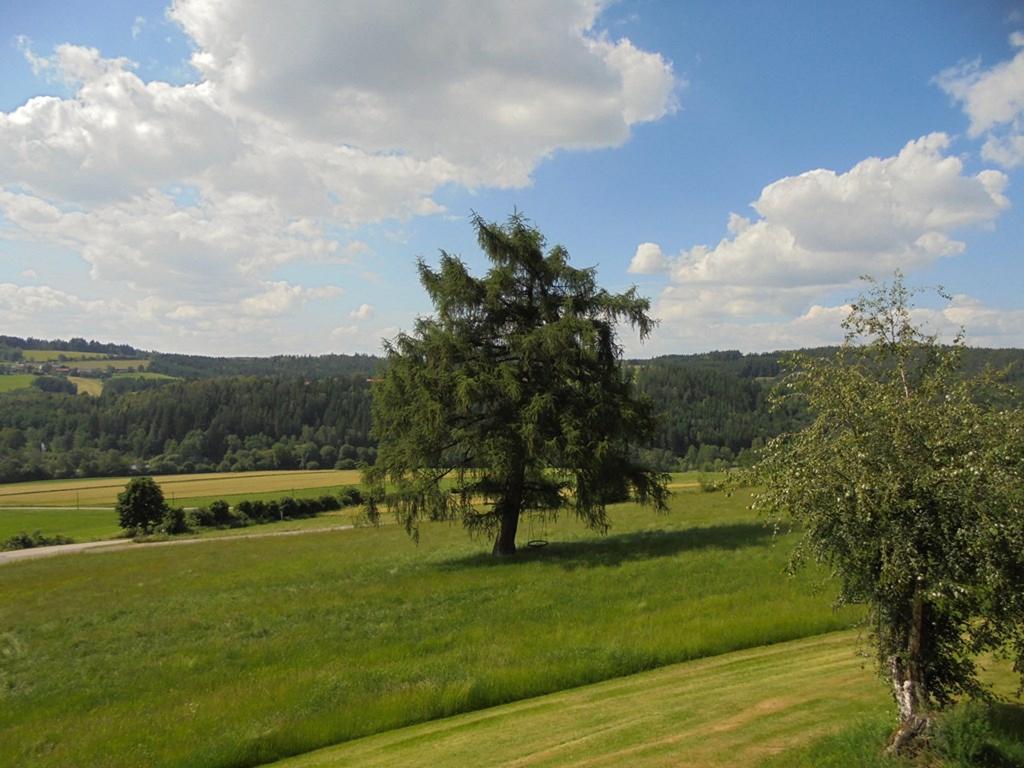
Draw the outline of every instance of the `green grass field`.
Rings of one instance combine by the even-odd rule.
[[[864,659],[855,632],[837,632],[688,662],[500,706],[388,731],[275,763],[278,768],[413,768],[424,765],[442,768],[517,766],[601,766],[723,768],[915,768],[912,761],[885,757],[881,749],[894,726],[895,711],[885,686]],[[1004,704],[997,707],[995,719],[1019,754],[1024,746],[1024,704]],[[1008,661],[990,668],[989,680],[1003,682],[1013,678]],[[1014,696],[1010,685],[995,685],[1004,696]],[[1006,762],[991,762],[984,765],[1007,766]]]
[[[9,374],[7,375],[0,375],[0,393],[13,391],[30,387],[36,376],[31,374]]]
[[[744,497],[688,491],[676,494],[669,514],[659,515],[627,505],[613,508],[611,535],[599,538],[570,520],[532,531],[524,524],[522,537],[545,535],[553,543],[508,562],[495,562],[456,525],[427,524],[418,547],[396,526],[269,539],[233,540],[182,547],[145,548],[24,562],[2,566],[0,624],[9,651],[1,654],[0,765],[137,765],[248,766],[386,730],[709,655],[829,632],[850,626],[856,614],[830,610],[830,592],[813,572],[794,580],[782,574],[791,540],[774,540],[746,510]]]
[[[77,542],[98,540],[112,538],[118,535],[120,531],[115,513],[111,509],[97,510],[92,509],[74,510],[34,509],[5,509],[0,509],[0,542],[22,532],[30,533],[38,530],[49,537],[58,534],[70,537]]]
[[[344,766],[391,768],[484,766],[630,766],[634,768],[652,768],[670,765],[709,768],[757,765],[774,756],[782,766],[793,752],[843,723],[879,715],[891,718],[889,697],[884,687],[857,655],[854,633],[834,633],[695,661],[379,734],[277,763],[280,768],[340,768]]]

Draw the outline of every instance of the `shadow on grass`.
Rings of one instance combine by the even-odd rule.
[[[628,561],[645,560],[671,556],[688,551],[712,548],[731,550],[764,544],[772,538],[772,531],[761,523],[737,523],[732,524],[667,531],[660,530],[629,533],[564,542],[552,541],[547,546],[537,547],[522,546],[515,556],[503,558],[494,557],[488,553],[481,553],[446,561],[440,566],[444,568],[484,567],[514,565],[538,562],[561,567],[568,570],[579,568],[616,566]]]
[[[995,743],[984,744],[978,757],[978,764],[987,768],[1020,768],[1024,763],[1024,704],[998,703],[992,706],[990,718]]]

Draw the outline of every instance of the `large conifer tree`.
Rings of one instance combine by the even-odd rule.
[[[437,271],[420,260],[419,276],[437,311],[434,316],[417,319],[414,331],[386,344],[387,371],[373,392],[373,428],[379,442],[377,463],[366,471],[371,518],[386,504],[414,536],[422,519],[461,519],[468,530],[494,535],[494,555],[514,555],[519,521],[523,514],[552,515],[567,507],[593,529],[607,529],[606,503],[630,498],[664,508],[667,491],[663,476],[633,461],[630,446],[649,437],[654,423],[650,404],[636,395],[631,381],[623,374],[615,327],[628,322],[644,339],[652,331],[649,303],[633,289],[614,295],[596,286],[594,270],[572,268],[565,248],[557,245],[545,253],[545,237],[518,213],[502,225],[473,218],[480,246],[493,265],[483,278],[474,278],[460,259],[443,251]]]

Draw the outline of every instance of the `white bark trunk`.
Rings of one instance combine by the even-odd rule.
[[[899,655],[890,656],[890,673],[894,695],[898,708],[899,726],[891,740],[886,753],[893,755],[903,752],[919,737],[926,733],[931,724],[926,712],[928,697],[919,667],[919,663],[924,638],[925,622],[924,617],[926,608],[922,599],[918,593],[913,600],[912,617],[906,661]]]

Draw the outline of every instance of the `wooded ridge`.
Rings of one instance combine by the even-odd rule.
[[[376,460],[376,444],[370,422],[371,388],[384,360],[366,355],[291,356],[224,358],[142,352],[132,347],[74,339],[45,341],[0,335],[0,348],[8,350],[45,349],[115,355],[146,356],[149,371],[177,379],[111,379],[97,398],[31,387],[0,394],[0,482],[80,476],[272,469],[353,468]],[[624,363],[640,390],[652,399],[658,417],[655,437],[642,451],[645,460],[659,469],[714,469],[748,462],[767,438],[801,425],[803,416],[797,409],[771,410],[767,395],[777,379],[785,352],[745,354],[733,350],[690,355],[673,355]],[[972,373],[988,366],[1005,371],[1008,384],[1024,385],[1024,349],[967,349],[964,368]],[[833,347],[804,351],[814,355],[831,355]]]

